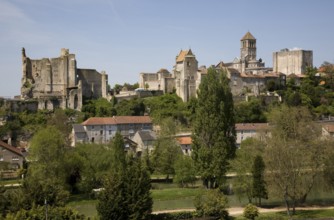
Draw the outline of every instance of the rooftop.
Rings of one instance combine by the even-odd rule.
[[[152,122],[151,118],[148,116],[115,116],[111,117],[92,117],[83,122],[82,125],[110,125],[115,124],[113,125],[120,124],[151,124]]]

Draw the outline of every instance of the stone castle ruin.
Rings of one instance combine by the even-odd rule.
[[[26,100],[37,100],[38,104],[38,109],[45,109],[52,110],[56,108],[68,108],[77,110],[81,110],[82,104],[84,98],[91,99],[96,99],[102,97],[107,97],[108,75],[103,71],[100,73],[93,69],[81,69],[77,68],[77,63],[75,58],[75,54],[70,54],[68,49],[61,49],[61,53],[60,57],[54,58],[45,58],[37,60],[33,60],[26,56],[24,47],[22,50],[22,68],[21,95],[21,99]]]

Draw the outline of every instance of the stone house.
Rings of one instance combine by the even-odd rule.
[[[154,132],[150,130],[140,130],[136,132],[132,139],[132,141],[133,141],[138,144],[136,151],[138,155],[140,155],[146,152],[150,153],[153,151],[155,142],[157,138],[155,132]]]
[[[332,123],[326,123],[328,124],[323,124],[322,127],[322,135],[325,137],[334,137],[334,124]]]
[[[236,134],[236,146],[239,147],[240,147],[242,141],[248,138],[257,138],[262,139],[266,136],[269,135],[269,128],[270,128],[268,123],[237,123],[235,124]]]
[[[151,131],[153,127],[152,119],[148,116],[114,116],[112,117],[93,117],[88,119],[80,124],[73,125],[72,134],[72,146],[74,146],[78,143],[96,143],[103,144],[107,143],[115,136],[116,132],[120,132],[121,136],[132,139],[136,132],[142,130],[147,130]]]
[[[183,135],[185,136],[180,136],[176,137],[176,140],[178,144],[179,144],[184,155],[191,156],[192,150],[192,146],[191,148],[192,142],[192,140],[191,135]]]
[[[2,163],[4,162],[9,164],[9,168],[12,169],[17,169],[22,168],[25,158],[21,150],[6,143],[0,140],[0,162]]]

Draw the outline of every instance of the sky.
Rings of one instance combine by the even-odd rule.
[[[165,68],[171,71],[175,62],[175,57],[182,50],[191,49],[199,62],[199,66],[216,64],[221,61],[229,62],[240,55],[240,40],[248,30],[257,40],[257,59],[262,58],[268,68],[272,66],[272,53],[285,48],[299,48],[307,50],[313,50],[313,65],[318,67],[325,61],[334,62],[334,30],[333,26],[334,18],[334,0],[328,0],[55,0],[0,0],[0,97],[12,97],[20,94],[22,71],[21,48],[25,48],[27,56],[32,59],[51,58],[59,57],[61,48],[67,48],[72,53],[76,55],[77,67],[106,71],[111,87],[115,84],[134,83],[139,81],[139,72],[157,72],[160,68]]]

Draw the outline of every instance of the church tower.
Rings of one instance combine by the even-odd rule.
[[[254,60],[256,60],[256,40],[254,36],[249,32],[247,32],[243,37],[241,40],[241,55],[240,57],[242,62],[246,61],[246,62]]]

